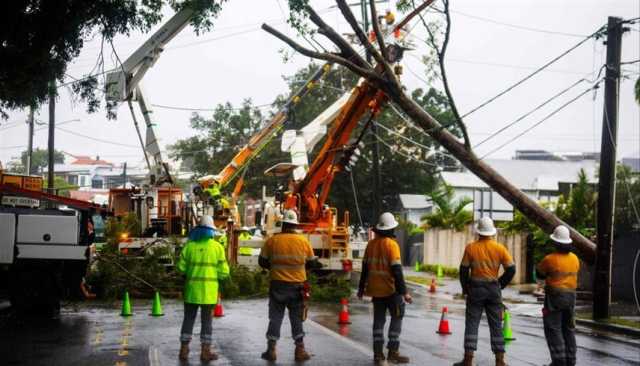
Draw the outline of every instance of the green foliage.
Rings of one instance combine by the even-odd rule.
[[[55,175],[54,180],[54,187],[56,191],[56,194],[68,197],[70,196],[69,191],[78,189],[78,186],[70,184],[61,177]],[[46,178],[43,183],[43,188],[48,188],[48,181]]]
[[[211,116],[193,114],[191,122],[198,135],[177,142],[170,147],[170,156],[190,165],[193,171],[200,175],[216,174],[229,162],[231,158],[272,114],[260,112],[248,99],[238,108],[227,103],[219,105]],[[413,193],[435,186],[437,173],[435,164],[455,166],[448,156],[440,154],[432,154],[397,136],[386,132],[380,128],[378,133],[390,148],[380,144],[382,206],[392,209],[398,206],[398,193]],[[356,84],[357,79],[354,74],[340,67],[334,67],[324,79],[290,111],[285,129],[299,129],[307,124]],[[281,152],[277,136],[250,164],[246,175],[244,192],[250,197],[260,197],[263,184],[271,192],[284,181],[271,177],[265,177],[262,172],[277,163],[290,161],[289,155]],[[364,222],[376,222],[373,213],[372,161],[373,147],[373,137],[368,134],[365,138],[366,145],[359,162],[353,170],[353,177]],[[412,93],[413,99],[433,116],[445,124],[453,119],[445,97],[435,89],[424,90],[418,89]],[[350,211],[352,219],[356,217],[355,201],[349,174],[337,174],[329,198],[330,204],[337,207],[339,212]],[[439,148],[431,138],[410,127],[390,108],[385,108],[376,119],[379,124],[410,137],[414,141],[433,149]],[[312,63],[286,79],[289,85],[289,93],[276,97],[273,109],[281,107],[292,92],[304,86],[306,81],[320,66]],[[313,162],[321,143],[309,155],[309,160]],[[401,156],[398,152],[415,157],[411,159]],[[361,131],[357,129],[352,136],[357,136]],[[451,132],[460,134],[453,126]]]
[[[146,32],[162,20],[162,9],[166,4],[176,10],[189,6],[196,10],[191,22],[197,32],[206,31],[213,26],[211,19],[219,13],[222,3],[226,0],[187,0],[183,1],[171,0],[118,0],[91,0],[47,1],[25,0],[4,2],[0,20],[0,93],[0,115],[6,118],[6,110],[39,105],[47,99],[51,80],[64,80],[67,65],[80,54],[85,42],[98,35],[109,41],[119,34],[129,35],[134,31]],[[83,99],[89,102],[88,107],[93,111],[100,105],[95,93],[95,79],[88,79],[90,82],[83,82],[73,89]]]
[[[640,106],[640,77],[639,77],[636,82],[634,87],[635,93],[635,97],[636,101]]]
[[[244,266],[239,265],[230,267],[230,278],[221,282],[221,290],[223,297],[227,299],[240,298],[244,298],[263,297],[268,296],[269,286],[269,277],[268,272],[259,269],[255,270],[252,270]]]
[[[48,149],[43,149],[37,148],[32,151],[31,172],[28,174],[35,175],[41,174],[44,168],[48,166]],[[21,152],[19,163],[17,161],[12,164],[11,171],[18,174],[27,174],[26,171],[28,151],[25,150]],[[54,163],[59,164],[64,163],[65,157],[62,151],[54,150]]]
[[[318,276],[312,273],[309,277],[309,281],[311,285],[311,301],[318,302],[326,302],[335,303],[344,298],[350,298],[352,291],[350,281],[343,276],[336,275],[332,273],[325,276]]]
[[[617,172],[615,207],[614,232],[619,233],[629,232],[633,230],[640,230],[640,223],[638,217],[640,214],[640,175],[634,175],[629,167],[622,165],[618,165]]]
[[[442,185],[426,194],[434,204],[436,209],[433,213],[425,215],[421,218],[424,223],[425,228],[434,228],[453,229],[459,231],[463,230],[465,226],[473,221],[473,213],[464,208],[474,201],[466,196],[454,201],[454,188],[442,182]]]
[[[397,219],[399,224],[399,227],[403,229],[409,236],[417,235],[424,232],[424,230],[420,227],[412,222],[401,217]]]
[[[446,267],[442,266],[442,270],[444,275],[448,277],[457,278],[459,275],[459,270],[458,268],[450,267]],[[422,264],[420,267],[420,271],[423,272],[427,272],[435,274],[437,274],[437,265],[427,264]]]
[[[124,233],[130,237],[140,236],[141,232],[141,225],[135,214],[136,213],[130,213],[122,217],[110,217],[107,221],[105,227],[105,237],[108,245],[116,246]]]

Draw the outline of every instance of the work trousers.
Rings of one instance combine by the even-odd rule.
[[[572,366],[576,365],[575,313],[575,292],[557,290],[547,287],[545,294],[545,305],[543,309],[543,316],[544,330],[552,361],[552,366]]]
[[[402,327],[402,321],[405,311],[405,303],[402,295],[395,294],[387,297],[374,297],[372,300],[374,308],[373,335],[373,344],[374,352],[378,353],[382,353],[384,344],[384,328],[386,320],[386,314],[388,309],[391,317],[388,333],[388,340],[387,349],[394,351],[398,351],[400,343],[399,339]]]
[[[466,317],[465,326],[464,349],[468,352],[473,352],[477,349],[478,335],[478,330],[483,311],[487,312],[486,313],[490,331],[490,336],[491,348],[494,353],[504,353],[504,339],[502,331],[502,308],[501,289],[498,282],[488,282],[471,280],[468,289],[466,304]]]
[[[202,344],[210,345],[212,341],[212,310],[215,305],[203,304],[198,304],[184,303],[184,317],[181,329],[180,341],[183,343],[187,343],[191,341],[194,325],[198,310],[200,307],[201,319],[200,339]]]
[[[285,308],[288,309],[291,326],[292,337],[296,343],[302,342],[304,337],[303,322],[304,304],[302,294],[303,285],[300,283],[291,283],[280,281],[271,281],[269,293],[269,323],[266,335],[267,339],[273,341],[277,341],[280,337],[280,331],[284,316]]]

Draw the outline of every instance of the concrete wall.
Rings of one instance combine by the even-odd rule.
[[[446,267],[451,267],[455,268],[459,267],[464,251],[466,244],[476,240],[476,236],[473,230],[472,225],[468,225],[465,230],[458,232],[454,230],[434,229],[427,230],[424,234],[423,259],[425,264],[440,264]],[[526,267],[526,234],[520,234],[504,235],[499,233],[497,237],[497,241],[505,245],[513,257],[516,267],[516,274],[512,283],[517,284],[525,283],[526,277],[525,269]]]

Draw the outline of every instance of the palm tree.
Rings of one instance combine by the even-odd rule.
[[[444,183],[427,194],[435,206],[435,211],[421,217],[424,229],[434,228],[454,229],[458,231],[463,230],[465,226],[473,221],[473,213],[464,208],[474,200],[468,197],[464,197],[454,201],[454,188]]]

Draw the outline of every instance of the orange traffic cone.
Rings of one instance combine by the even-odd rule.
[[[443,306],[441,318],[439,326],[437,333],[443,335],[447,335],[452,334],[450,330],[449,323],[447,318],[448,308]]]
[[[429,290],[430,293],[436,293],[436,280],[437,279],[433,278],[432,279]]]
[[[339,314],[339,319],[338,323],[341,324],[350,324],[349,316],[350,316],[348,308],[348,299],[343,297],[340,301],[342,308]]]
[[[222,303],[222,297],[219,293],[218,298],[218,300],[214,307],[213,316],[216,317],[223,317],[224,315],[224,311]]]

